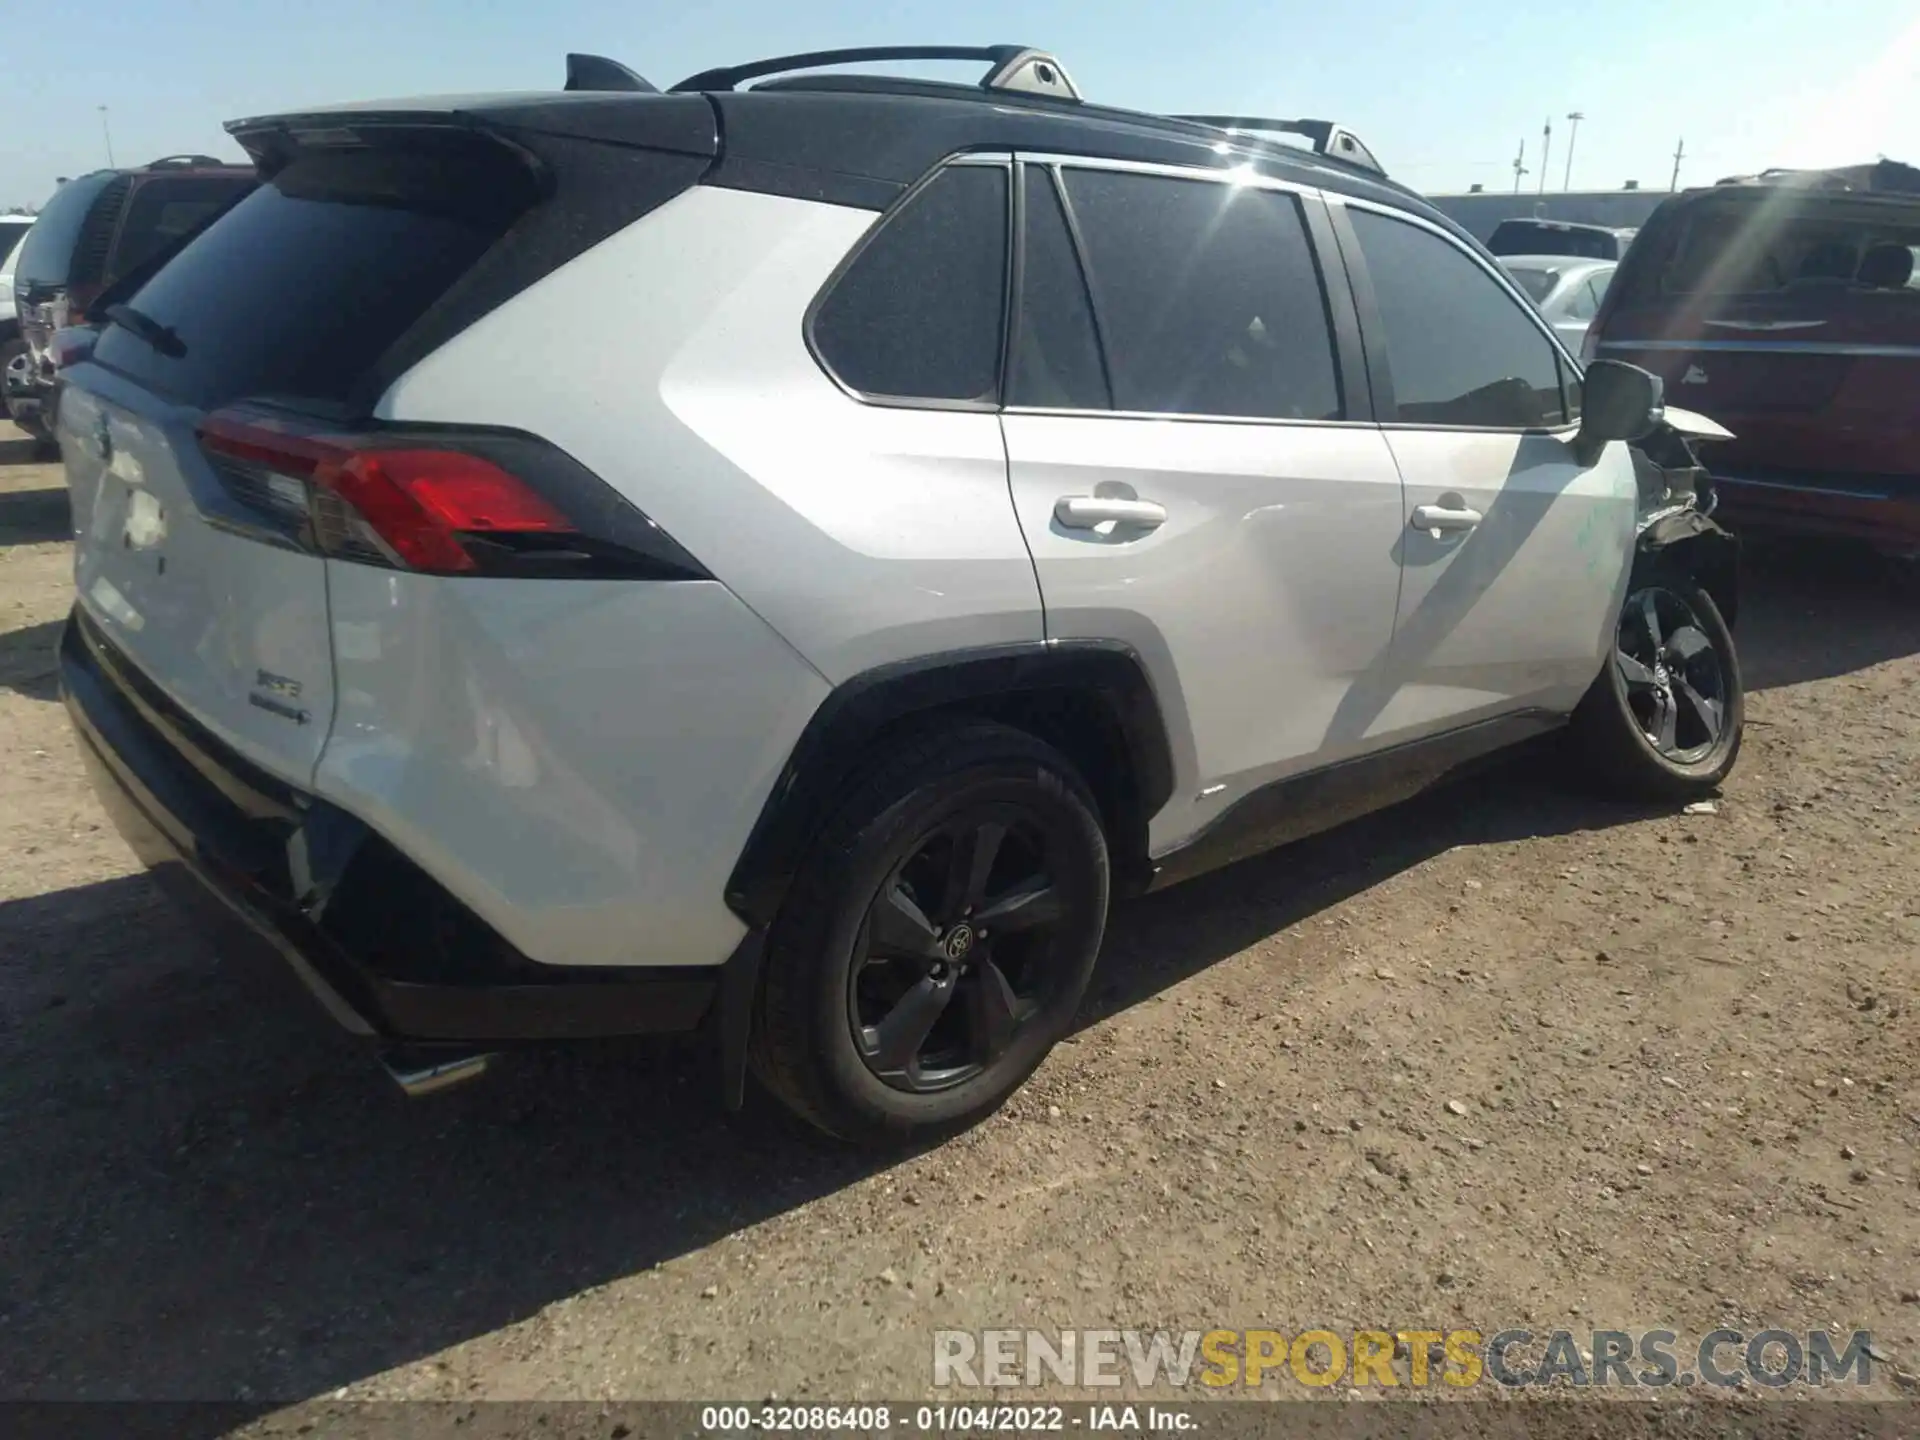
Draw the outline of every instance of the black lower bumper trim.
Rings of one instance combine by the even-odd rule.
[[[275,954],[343,1027],[381,1040],[476,1045],[688,1031],[700,1026],[713,1008],[723,967],[555,967],[530,962],[354,819],[318,798],[283,790],[292,803],[283,813],[265,814],[239,799],[257,788],[258,772],[201,730],[183,750],[180,735],[132,690],[134,669],[76,608],[58,649],[61,688],[94,788],[119,831],[165,889],[197,911],[241,922],[226,929]],[[332,873],[386,866],[358,878],[361,896],[385,894],[391,871],[405,866],[405,893],[416,898],[424,884],[461,913],[465,933],[479,937],[470,976],[459,975],[460,955],[438,961],[433,982],[394,974],[390,960],[358,949],[333,932],[325,895],[312,888],[310,831],[337,854],[342,832],[365,836],[360,858],[339,862]],[[366,933],[364,912],[349,933]]]

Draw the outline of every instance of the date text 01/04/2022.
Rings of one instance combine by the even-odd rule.
[[[1014,1405],[974,1404],[895,1407],[884,1405],[769,1405],[757,1406],[709,1406],[701,1409],[701,1429],[711,1433],[793,1433],[838,1432],[857,1434],[884,1433],[895,1429],[921,1433],[1047,1433],[1075,1429],[1099,1432],[1184,1432],[1196,1428],[1196,1418],[1186,1410],[1154,1406],[1096,1404],[1073,1408],[1054,1404]]]

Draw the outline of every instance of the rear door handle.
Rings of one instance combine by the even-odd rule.
[[[1089,529],[1106,522],[1151,529],[1163,524],[1168,518],[1165,507],[1152,501],[1100,496],[1065,496],[1056,501],[1055,518],[1065,528]]]
[[[1467,531],[1477,527],[1484,518],[1481,512],[1470,508],[1429,505],[1415,506],[1412,515],[1413,528],[1434,534]]]

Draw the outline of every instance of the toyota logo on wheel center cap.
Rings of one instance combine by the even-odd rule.
[[[944,951],[950,959],[959,960],[965,957],[970,951],[974,942],[974,933],[970,925],[962,923],[955,926],[949,933],[944,943]]]

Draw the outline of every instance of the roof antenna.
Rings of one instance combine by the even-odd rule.
[[[659,93],[658,88],[627,67],[607,57],[570,52],[567,56],[567,75],[564,87],[566,91],[621,92],[632,93]]]

